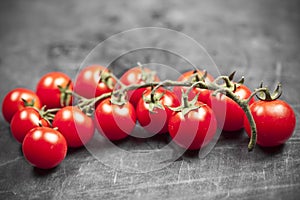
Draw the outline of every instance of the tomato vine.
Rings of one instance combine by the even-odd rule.
[[[138,84],[125,85],[119,81],[117,77],[111,73],[110,76],[117,80],[117,84],[120,88],[111,92],[105,93],[97,97],[88,99],[81,96],[77,94],[73,91],[64,91],[68,94],[72,94],[76,97],[80,99],[77,105],[78,107],[90,116],[92,115],[94,111],[93,106],[98,102],[109,97],[115,96],[122,97],[129,91],[138,89],[143,88],[152,87],[152,94],[154,94],[157,89],[161,87],[171,87],[178,86],[189,87],[187,94],[194,88],[205,89],[213,91],[214,96],[220,93],[224,94],[238,104],[243,110],[250,124],[251,130],[251,135],[250,140],[248,146],[248,150],[252,151],[256,143],[257,137],[257,131],[256,124],[251,113],[249,106],[249,102],[251,98],[259,93],[263,94],[267,97],[271,96],[270,95],[268,88],[261,86],[252,92],[248,99],[242,99],[237,95],[234,92],[238,86],[244,82],[244,77],[242,77],[240,81],[236,82],[232,82],[235,72],[228,76],[223,75],[218,77],[212,82],[206,82],[205,79],[206,75],[206,71],[201,78],[196,82],[191,82],[191,80],[184,81],[180,81],[166,80],[159,82],[149,82]],[[119,98],[113,102],[121,105],[125,103],[125,98]],[[275,91],[277,99],[280,95],[277,95],[277,93],[281,93],[281,85],[279,82],[276,90]],[[187,98],[187,95],[183,95],[183,98]]]
[[[15,139],[22,144],[22,149],[26,159],[33,165],[40,168],[51,168],[56,166],[65,158],[67,148],[78,148],[83,146],[91,140],[95,130],[111,141],[120,140],[132,134],[137,122],[151,135],[167,133],[177,145],[185,149],[198,150],[210,143],[216,134],[218,127],[225,131],[234,131],[244,128],[249,137],[248,151],[252,151],[257,143],[261,147],[277,146],[286,142],[292,135],[295,128],[296,120],[295,113],[289,104],[279,99],[282,93],[282,87],[280,82],[272,93],[262,82],[253,92],[244,84],[244,76],[238,81],[233,81],[235,72],[227,76],[223,75],[214,78],[204,70],[192,70],[184,73],[176,80],[160,80],[156,73],[138,63],[138,67],[130,68],[119,78],[106,68],[100,65],[87,66],[79,74],[74,85],[70,77],[60,72],[52,72],[43,76],[37,84],[36,92],[23,88],[17,88],[9,92],[3,100],[2,111],[5,120],[10,123],[11,132]],[[54,136],[57,140],[47,140],[42,134]],[[45,151],[34,152],[43,146]],[[52,147],[58,150],[52,151]],[[254,101],[255,95],[258,100]]]

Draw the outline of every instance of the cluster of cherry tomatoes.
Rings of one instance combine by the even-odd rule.
[[[125,72],[119,79],[103,66],[97,65],[90,65],[81,70],[73,83],[70,77],[60,72],[51,72],[43,76],[39,81],[36,87],[36,92],[23,88],[17,88],[9,92],[3,100],[2,110],[5,120],[10,123],[11,131],[14,138],[22,144],[23,153],[28,162],[39,168],[47,169],[55,167],[65,158],[68,148],[78,148],[83,146],[91,140],[96,129],[101,134],[111,141],[120,140],[130,135],[138,122],[150,135],[168,133],[176,144],[185,149],[197,150],[205,146],[214,138],[217,128],[227,131],[234,131],[244,128],[251,137],[251,128],[243,110],[235,101],[221,93],[216,94],[211,90],[197,87],[197,82],[210,83],[214,82],[214,78],[210,75],[199,70],[188,71],[181,75],[176,82],[170,83],[166,86],[153,71],[144,67],[134,67]],[[286,102],[276,99],[270,99],[270,95],[264,99],[255,100],[252,92],[245,85],[236,83],[230,80],[226,87],[234,86],[232,93],[249,105],[251,113],[256,123],[257,135],[257,144],[264,146],[274,146],[282,144],[291,137],[295,127],[296,120],[293,110]]]

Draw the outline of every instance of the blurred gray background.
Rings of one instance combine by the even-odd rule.
[[[7,92],[16,87],[24,87],[35,90],[35,86],[40,77],[47,72],[59,70],[74,78],[80,66],[90,51],[103,41],[113,35],[129,29],[145,27],[163,27],[184,33],[203,45],[217,65],[220,72],[224,75],[236,70],[238,77],[244,75],[248,86],[253,89],[263,80],[268,85],[272,87],[279,81],[283,83],[284,91],[282,98],[290,103],[295,110],[299,122],[300,94],[300,82],[298,78],[300,70],[300,1],[294,0],[281,1],[277,0],[241,0],[183,1],[177,0],[101,1],[91,0],[86,1],[74,0],[54,1],[28,0],[0,0],[0,104]],[[300,194],[300,133],[298,128],[286,145],[271,149],[262,149],[258,147],[251,153],[246,152],[248,139],[243,130],[235,133],[223,133],[214,149],[203,159],[199,159],[193,153],[187,154],[166,168],[150,173],[140,174],[117,171],[100,163],[84,149],[70,152],[64,162],[57,168],[49,172],[37,170],[28,165],[22,156],[20,145],[15,142],[10,134],[9,127],[0,114],[0,199],[142,199],[218,199],[222,198],[235,199],[296,199]],[[121,57],[111,65],[118,75],[128,68],[135,66],[137,61],[144,63],[162,61],[180,71],[186,70],[181,61],[167,54],[150,51],[144,53],[134,53]],[[114,55],[129,47],[133,47],[146,41],[153,43],[168,40],[167,36],[146,35],[138,35],[131,41],[125,40],[101,49],[99,62],[105,63]],[[151,149],[166,144],[163,138],[155,138],[141,141],[130,139],[119,145],[127,149],[139,147],[143,149]],[[189,56],[196,59],[200,57],[187,45],[178,41],[173,44],[167,43],[166,48],[178,45]],[[162,71],[160,75],[164,77],[167,73]]]

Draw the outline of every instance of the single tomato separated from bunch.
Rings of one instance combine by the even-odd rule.
[[[110,72],[109,71],[106,67],[99,65],[91,65],[82,69],[77,76],[74,88],[74,91],[78,94],[86,98],[91,98],[99,96],[105,93],[111,92],[116,82],[114,78],[110,76]]]
[[[205,104],[198,102],[194,105],[198,107],[193,109],[184,114],[182,111],[177,112],[173,115],[171,117],[169,121],[168,128],[170,135],[175,143],[182,147],[186,149],[193,150],[197,150],[208,145],[214,137],[217,129],[217,121],[214,112]]]
[[[22,149],[24,156],[29,163],[38,168],[45,169],[50,169],[55,167],[61,163],[64,159],[66,155],[67,151],[67,143],[63,135],[59,132],[51,128],[45,127],[37,127],[30,130],[25,137],[22,145]]]
[[[194,87],[190,92],[188,95],[188,99],[191,100],[199,93],[198,100],[204,103],[208,103],[210,101],[210,97],[211,91],[206,89],[202,89],[200,88]],[[203,71],[199,70],[194,70],[183,73],[177,80],[178,81],[182,81],[182,82],[186,81],[191,80],[191,83],[194,83],[200,81],[202,77],[203,77],[205,73]],[[185,92],[187,91],[188,87],[176,86],[173,89],[174,92],[177,96],[180,101],[182,97],[182,91]],[[211,74],[207,74],[205,79],[203,80],[206,82],[210,82],[214,81],[214,79]]]
[[[104,136],[110,140],[114,141],[115,140],[120,140],[125,138],[130,135],[134,128],[136,123],[136,115],[135,110],[133,106],[130,102],[126,102],[122,105],[116,105],[111,102],[111,98],[107,98],[100,103],[97,107],[95,111],[95,124],[98,131]]]
[[[171,116],[175,112],[168,108],[171,107],[176,107],[180,105],[179,101],[174,93],[164,88],[158,88],[155,92],[151,98],[151,90],[148,89],[143,95],[143,98],[141,98],[136,108],[136,112],[137,118],[141,126],[150,133],[153,134],[159,133],[164,133],[168,132],[168,122]]]
[[[58,130],[65,138],[69,147],[76,148],[81,147],[86,144],[92,139],[94,132],[95,129],[94,124],[92,119],[82,112],[79,108],[71,106],[67,106],[58,111],[55,116],[53,122],[53,126],[54,128],[58,128]]]
[[[15,113],[20,110],[28,106],[31,106],[39,109],[43,106],[38,96],[32,91],[28,89],[22,88],[17,88],[12,90],[4,97],[4,98],[2,106],[2,110],[3,116],[7,122],[10,122]]]
[[[234,101],[225,95],[219,93],[215,96],[211,96],[211,101],[208,102],[208,104],[213,110],[217,118],[219,126],[224,130],[227,131],[236,131],[242,129],[244,126],[244,119],[245,115],[243,109]],[[238,86],[234,92],[234,94],[238,96],[241,99],[245,100],[249,98],[252,92],[249,88],[242,84]],[[253,97],[249,102],[249,106],[250,105],[255,101]]]
[[[65,91],[72,91],[73,89],[73,84],[70,78],[66,74],[59,72],[51,72],[49,73],[44,75],[39,81],[36,88],[36,92],[40,99],[43,105],[45,105],[47,109],[55,108],[59,108],[73,104],[72,103],[72,95],[70,94],[66,94]]]
[[[16,112],[11,121],[10,128],[13,136],[18,142],[22,143],[24,138],[29,131],[34,128],[37,127],[43,126],[44,127],[49,127],[51,126],[47,120],[42,117],[38,111],[34,108],[30,107],[26,107],[21,110],[17,112]]]
[[[151,70],[147,68],[143,67],[135,67],[128,70],[124,73],[120,79],[121,82],[126,86],[134,84],[142,84],[152,82],[156,82],[160,81],[157,75]],[[138,104],[138,102],[147,88],[138,88],[140,89],[131,90],[127,92],[128,98],[134,107]]]
[[[254,119],[256,125],[257,131],[257,144],[264,147],[271,147],[280,145],[286,142],[292,135],[294,131],[296,123],[296,119],[295,114],[293,110],[290,105],[283,101],[278,99],[276,100],[261,100],[257,101],[250,105],[250,110]],[[249,137],[251,137],[251,130],[250,125],[247,118],[245,118],[244,121],[246,131]]]

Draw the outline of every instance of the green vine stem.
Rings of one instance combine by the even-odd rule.
[[[216,95],[217,93],[221,93],[232,99],[234,101],[242,108],[250,124],[251,128],[251,135],[250,140],[248,144],[248,150],[252,151],[255,146],[257,137],[257,130],[255,122],[250,110],[249,106],[249,102],[251,98],[255,96],[259,92],[264,92],[268,89],[262,87],[255,90],[248,99],[244,100],[239,98],[234,92],[236,88],[236,84],[232,82],[231,77],[225,76],[219,76],[212,82],[206,82],[202,80],[195,82],[191,82],[191,80],[185,81],[177,81],[167,80],[160,82],[154,82],[139,84],[134,84],[126,86],[121,83],[121,87],[112,92],[106,93],[94,98],[88,99],[81,96],[72,91],[65,91],[69,94],[73,95],[79,99],[79,103],[76,106],[80,108],[81,110],[85,111],[87,115],[92,116],[94,110],[93,107],[97,102],[109,97],[113,95],[117,96],[120,95],[125,95],[128,91],[137,89],[141,88],[152,87],[152,94],[154,94],[156,90],[160,87],[172,87],[176,86],[189,87],[188,92],[194,87],[197,87],[201,89],[206,89],[214,91],[213,95]],[[222,80],[226,83],[217,83]],[[113,79],[117,77],[112,76]]]
[[[223,90],[227,96],[237,103],[243,110],[249,122],[251,129],[251,135],[250,140],[248,144],[248,151],[252,151],[254,148],[256,143],[257,137],[257,131],[256,124],[250,110],[249,103],[250,99],[254,96],[257,91],[253,92],[248,99],[244,100],[239,98],[239,96],[238,96],[228,88],[223,88]],[[221,89],[220,87],[219,92],[221,92],[222,88]]]
[[[116,81],[117,84],[120,85],[121,88],[123,88],[127,86],[121,82],[119,78],[115,76],[111,71],[109,74],[109,78],[111,78]]]
[[[255,89],[255,91],[251,93],[251,94],[246,101],[247,101],[248,104],[252,98],[256,95],[258,94],[256,93],[265,92],[267,91],[267,88],[257,88],[259,89]]]
[[[79,99],[86,99],[86,98],[82,96],[71,90],[67,90],[66,89],[65,94],[72,95]]]

